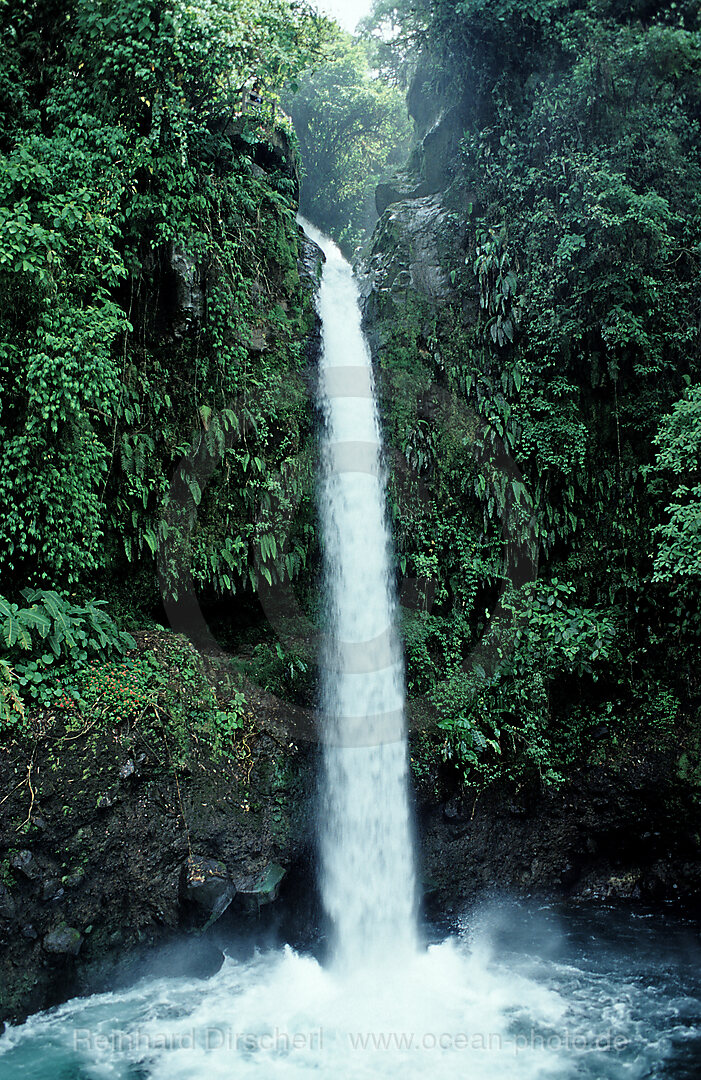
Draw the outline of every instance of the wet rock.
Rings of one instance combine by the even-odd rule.
[[[454,105],[443,109],[423,138],[421,146],[422,170],[426,187],[430,191],[440,190],[450,182],[450,164],[457,152],[465,129],[464,117],[459,106]]]
[[[77,956],[80,950],[83,939],[82,934],[76,929],[65,924],[63,924],[45,936],[43,940],[44,949],[51,954]]]
[[[29,850],[23,850],[14,854],[10,860],[10,866],[31,881],[38,879],[42,872],[33,855]]]
[[[120,767],[119,774],[120,779],[125,780],[134,775],[136,766],[133,759],[129,759]]]
[[[614,871],[605,867],[600,869],[594,868],[587,872],[578,883],[574,898],[599,902],[635,901],[640,899],[642,895],[642,872],[636,868],[620,871]]]
[[[204,315],[205,302],[203,290],[200,283],[197,261],[181,246],[175,243],[171,246],[169,262],[175,282],[175,297],[176,311],[173,323],[173,332],[176,339],[184,336],[200,323]]]
[[[436,87],[436,74],[435,69],[426,55],[419,54],[416,69],[408,87],[407,96],[407,107],[410,115],[414,120],[418,130],[424,132],[432,126],[441,108],[440,86]]]
[[[416,175],[405,171],[400,171],[388,180],[382,182],[377,186],[375,195],[377,212],[380,218],[387,208],[393,204],[409,199],[419,198],[431,194],[425,181]]]
[[[225,864],[219,861],[195,856],[190,856],[183,868],[180,889],[181,898],[187,902],[194,904],[209,916],[208,926],[222,915],[230,905],[237,891],[229,876]]]
[[[16,915],[16,905],[9,891],[5,886],[0,884],[0,918],[14,919]]]
[[[318,289],[320,283],[323,264],[326,258],[321,248],[305,233],[303,228],[299,225],[299,251],[298,270],[303,281],[308,287],[314,291]]]
[[[434,307],[445,304],[453,295],[454,289],[450,276],[450,269],[464,262],[459,225],[455,216],[445,204],[440,194],[406,200],[390,205],[382,217],[375,232],[371,252],[357,268],[365,326],[374,351],[383,344],[385,332],[382,325],[390,326],[413,295],[428,301]]]
[[[286,873],[285,868],[272,862],[257,876],[253,875],[237,880],[237,904],[248,913],[256,913],[260,908],[273,902],[277,899],[281,883]]]
[[[59,879],[53,878],[44,882],[41,893],[42,900],[47,901],[54,901],[60,899],[64,894],[64,890]]]

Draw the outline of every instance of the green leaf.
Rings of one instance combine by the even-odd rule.
[[[3,625],[3,637],[6,647],[11,648],[17,643],[20,632],[20,626],[19,622],[15,616],[10,614],[6,619]]]

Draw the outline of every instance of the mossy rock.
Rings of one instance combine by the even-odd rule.
[[[43,944],[45,951],[53,955],[66,956],[77,956],[82,946],[83,936],[78,930],[64,923],[44,937]]]
[[[277,898],[281,883],[286,873],[285,868],[276,863],[270,863],[258,877],[252,877],[237,883],[237,902],[247,913],[256,913],[261,907],[274,902]]]

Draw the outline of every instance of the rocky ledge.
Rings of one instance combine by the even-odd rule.
[[[184,935],[257,935],[284,915],[294,914],[298,924],[310,915],[314,892],[305,878],[313,862],[316,749],[308,740],[295,741],[294,717],[274,698],[248,686],[246,725],[230,754],[216,753],[203,742],[185,761],[167,736],[159,743],[147,731],[72,731],[55,724],[34,738],[0,749],[0,782],[4,793],[0,834],[0,1020],[15,1020],[75,994],[103,989],[137,969],[140,955]]]

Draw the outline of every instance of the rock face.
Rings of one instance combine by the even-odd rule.
[[[168,262],[174,285],[174,310],[172,322],[173,337],[180,340],[189,333],[196,332],[204,316],[205,298],[201,282],[201,271],[197,262],[182,245],[174,243],[170,245]]]
[[[459,223],[473,199],[453,183],[454,163],[465,130],[466,120],[478,107],[477,97],[457,101],[451,100],[447,82],[443,86],[433,66],[421,59],[407,95],[407,105],[415,126],[415,146],[407,166],[376,188],[376,207],[380,219],[370,244],[357,269],[362,284],[364,323],[375,351],[384,344],[383,321],[393,319],[399,310],[411,300],[433,306],[445,304],[454,294],[451,272],[463,265],[465,254],[464,226]]]
[[[299,225],[300,255],[298,262],[298,270],[302,286],[305,290],[310,304],[314,305],[316,293],[319,289],[325,256],[320,247],[305,233],[303,228]],[[321,321],[314,307],[314,321],[313,330],[308,339],[304,377],[310,402],[316,402],[319,360],[322,346]]]
[[[310,817],[316,770],[315,744],[290,741],[295,717],[288,718],[281,703],[251,688],[250,707],[255,716],[255,734],[243,769],[237,758],[217,757],[205,751],[176,779],[157,757],[136,758],[114,732],[68,740],[59,750],[60,770],[52,756],[57,745],[55,734],[37,743],[32,768],[35,810],[19,845],[17,827],[26,820],[29,798],[16,779],[24,775],[35,744],[14,745],[0,757],[0,786],[8,795],[0,824],[0,1020],[16,1020],[68,997],[114,986],[115,972],[139,974],[139,957],[158,946],[159,951],[189,934],[197,935],[199,952],[208,948],[203,933],[234,942],[284,917],[300,928],[316,917],[313,877],[307,872],[314,859],[314,824]],[[97,807],[102,792],[115,788],[115,799]]]
[[[381,182],[376,189],[375,197],[377,213],[380,218],[386,209],[393,204],[422,197],[431,194],[430,185],[418,175],[407,170],[399,170],[390,180]]]
[[[485,893],[506,892],[520,896],[536,895],[585,902],[666,904],[678,902],[694,911],[701,905],[701,844],[697,796],[684,785],[679,770],[678,749],[642,755],[632,752],[613,766],[573,773],[570,783],[561,788],[536,786],[515,796],[507,784],[464,802],[454,796],[442,805],[427,797],[419,808],[423,878],[431,882],[430,911],[458,910]]]
[[[443,203],[439,194],[403,200],[390,206],[382,217],[375,233],[372,256],[361,270],[363,296],[369,296],[373,291],[380,290],[394,294],[400,304],[406,289],[410,288],[437,302],[447,299],[451,293],[450,282],[445,268],[446,256],[459,237],[450,212]]]
[[[429,191],[442,190],[451,180],[451,163],[457,153],[464,130],[463,109],[458,105],[453,105],[442,110],[426,132],[421,142],[419,152],[419,160],[424,181]]]
[[[374,234],[371,250],[357,269],[360,282],[365,327],[375,351],[384,341],[383,322],[392,322],[398,310],[406,306],[409,297],[417,297],[431,305],[442,305],[453,295],[449,268],[462,258],[460,229],[455,216],[439,194],[416,197],[390,204],[382,216]]]
[[[299,225],[300,255],[298,266],[300,276],[308,291],[315,293],[319,286],[324,262],[326,258],[321,248],[305,233],[303,228]]]

